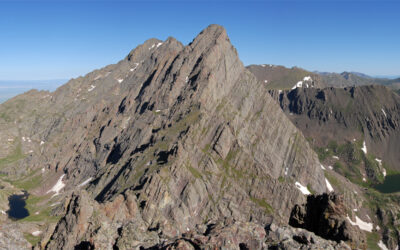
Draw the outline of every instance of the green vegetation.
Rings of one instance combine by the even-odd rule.
[[[369,250],[380,250],[379,246],[377,245],[379,241],[380,236],[378,235],[380,234],[373,232],[375,233],[370,233],[366,232],[367,240],[367,245]]]
[[[273,210],[272,206],[263,199],[258,199],[254,197],[250,197],[251,201],[258,205],[259,206],[265,209],[265,213],[270,214],[274,213],[273,212]]]
[[[28,233],[24,233],[24,238],[33,246],[35,246],[40,240],[40,236],[33,236],[33,235]]]
[[[0,168],[3,166],[10,164],[19,160],[23,159],[25,156],[22,152],[22,146],[20,142],[18,143],[17,143],[16,147],[12,153],[6,157],[0,159]]]
[[[26,206],[25,207],[28,211],[29,212],[29,216],[24,218],[18,221],[25,222],[56,222],[58,221],[60,217],[55,216],[51,215],[51,213],[52,207],[49,206],[47,200],[50,196],[41,196],[29,195],[28,199],[24,202],[26,202]]]
[[[202,176],[202,175],[198,170],[194,168],[189,164],[187,167],[192,174],[195,178],[201,178]]]

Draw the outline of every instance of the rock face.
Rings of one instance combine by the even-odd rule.
[[[311,195],[307,197],[307,203],[302,205],[296,205],[293,210],[290,217],[289,224],[294,227],[307,229],[307,230],[315,233],[323,238],[333,240],[338,242],[342,241],[351,242],[352,247],[362,248],[366,248],[366,240],[364,235],[358,228],[351,225],[347,219],[347,210],[342,197],[333,193],[327,194],[326,193],[321,195]]]
[[[322,145],[326,146],[330,141],[335,141],[340,144],[341,143],[356,141],[360,142],[360,147],[365,142],[366,153],[373,155],[394,169],[400,170],[400,156],[397,149],[400,147],[400,134],[399,130],[400,122],[400,97],[392,91],[385,87],[374,85],[372,86],[365,86],[345,88],[341,89],[337,88],[315,89],[298,88],[294,90],[281,92],[271,91],[271,94],[292,121],[303,133],[307,137],[313,138],[316,145]]]
[[[52,93],[32,91],[10,101],[0,107],[8,119],[4,126],[19,128],[14,137],[23,153],[31,152],[28,157],[4,167],[5,174],[12,174],[16,166],[47,181],[29,191],[41,196],[57,187],[56,198],[66,197],[65,213],[57,224],[50,240],[40,244],[49,249],[93,248],[100,249],[127,249],[157,246],[176,247],[193,245],[194,240],[205,246],[252,247],[261,248],[265,233],[262,229],[271,222],[287,224],[293,205],[305,203],[307,197],[294,185],[299,182],[304,188],[320,194],[326,191],[325,178],[316,154],[299,131],[288,119],[263,86],[242,64],[224,29],[217,25],[211,25],[203,31],[188,45],[184,46],[173,38],[162,41],[153,38],[139,46],[120,62],[72,80]],[[213,225],[223,225],[219,231],[212,230]],[[225,236],[241,240],[227,242]],[[214,235],[210,240],[203,238],[209,234]],[[24,113],[14,112],[18,106]],[[185,236],[192,233],[193,237]]]

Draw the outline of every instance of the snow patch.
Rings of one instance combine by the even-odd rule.
[[[125,79],[118,79],[116,80],[120,83],[123,83],[121,82]]]
[[[339,160],[339,157],[337,156],[332,156],[332,158]]]
[[[332,170],[333,170],[333,167],[332,166],[328,166],[329,169]]]
[[[6,212],[4,210],[0,210],[1,214],[6,215]]]
[[[89,178],[77,186],[80,187],[85,186],[87,184],[92,180],[92,177]]]
[[[306,76],[306,78],[305,76],[303,80],[306,81],[312,81],[312,80],[311,76]]]
[[[45,168],[42,168],[41,171],[43,174],[45,172]]]
[[[149,50],[153,49],[156,45],[157,44],[153,44],[149,49]]]
[[[157,48],[163,44],[162,42],[161,42],[157,44],[156,47]]]
[[[185,83],[188,83],[189,79],[188,76],[186,76],[185,81]]]
[[[326,169],[322,164],[320,165],[321,169],[326,170]]]
[[[15,140],[13,139],[8,139],[8,142],[13,142]]]
[[[64,188],[65,185],[62,180],[65,175],[64,173],[59,179],[55,185],[48,191],[47,192],[47,193],[54,192],[56,193],[52,196],[54,196],[58,195],[61,189]]]
[[[135,67],[130,69],[131,73],[133,71],[138,67],[139,63],[134,63],[135,65]]]
[[[266,67],[266,65],[264,64],[261,65],[262,67]]]
[[[268,80],[264,80],[264,83],[268,83]]]
[[[35,231],[31,233],[33,236],[38,236],[43,232],[41,231]]]
[[[348,221],[349,219],[350,224],[354,226],[355,225],[357,225],[360,229],[365,231],[372,232],[373,228],[373,224],[371,223],[366,222],[362,220],[356,216],[355,217],[356,221],[354,222],[347,216]]]
[[[103,75],[99,75],[95,77],[94,80],[95,81],[101,78],[102,76]]]
[[[334,190],[332,186],[329,181],[325,178],[326,185],[329,192],[333,192]]]
[[[49,206],[53,207],[61,203],[59,202],[57,202],[52,204]]]
[[[46,142],[42,141],[41,140],[40,145],[42,145]]]
[[[89,89],[88,87],[88,92],[90,92],[95,89],[95,88],[97,86],[91,85]]]
[[[364,182],[366,182],[366,178],[364,176],[362,180]]]
[[[22,139],[25,143],[26,139],[25,136],[24,138],[23,136]]]
[[[363,143],[363,147],[361,148],[365,155],[366,153],[367,155],[367,149],[365,141]]]
[[[311,194],[307,187],[306,187],[302,185],[298,182],[296,182],[295,185],[304,195],[311,195]]]
[[[385,116],[386,118],[387,116],[383,108],[381,110]]]
[[[357,212],[359,210],[356,208],[352,210],[355,212]]]
[[[154,112],[158,113],[162,111],[161,110],[158,109]]]
[[[282,92],[283,91],[279,89],[278,92],[278,94],[281,94]]]
[[[388,248],[386,246],[382,241],[381,239],[378,243],[378,245],[380,248],[380,249],[384,250],[388,250]]]
[[[286,167],[285,170],[285,176],[287,176],[288,172],[288,167]]]
[[[295,84],[293,88],[292,86],[292,89],[295,89],[299,87],[302,87],[303,83],[303,81],[299,81],[296,85]]]
[[[33,150],[30,150],[29,153],[33,153]]]

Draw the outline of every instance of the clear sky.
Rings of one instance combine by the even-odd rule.
[[[123,59],[129,51],[152,36],[163,40],[172,35],[185,44],[189,43],[199,32],[211,23],[224,25],[244,65],[268,63],[289,66],[297,66],[310,70],[338,72],[347,71],[356,71],[374,75],[400,75],[400,1],[299,1],[222,1],[90,1],[8,1],[0,0],[0,80],[26,80],[72,78]]]

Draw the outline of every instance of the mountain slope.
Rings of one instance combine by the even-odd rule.
[[[288,92],[279,93],[271,92],[275,99],[279,102],[281,107],[292,121],[304,134],[307,137],[313,138],[314,144],[322,147],[327,146],[329,142],[333,141],[339,144],[347,142],[359,141],[361,145],[365,143],[365,147],[367,152],[382,160],[392,169],[400,170],[398,149],[400,145],[400,134],[399,129],[400,119],[399,115],[400,107],[400,97],[386,87],[374,85],[372,86],[365,86],[346,88],[307,89],[301,88]]]
[[[327,191],[325,178],[317,157],[303,136],[284,114],[259,81],[243,66],[224,29],[216,25],[211,25],[197,36],[187,47],[170,38],[163,42],[152,38],[131,52],[124,60],[68,82],[53,93],[32,91],[11,100],[0,106],[2,127],[15,143],[1,143],[7,151],[5,159],[18,150],[20,158],[5,163],[1,171],[10,178],[23,177],[22,188],[33,180],[48,180],[28,187],[30,195],[42,199],[34,208],[47,207],[65,199],[65,208],[60,205],[48,213],[61,216],[53,233],[51,227],[42,235],[41,245],[51,249],[82,247],[110,248],[114,246],[147,247],[170,243],[189,232],[202,235],[211,230],[216,223],[229,230],[236,225],[246,225],[257,231],[250,235],[243,234],[243,244],[251,246],[251,242],[265,242],[264,226],[272,222],[287,224],[293,206],[306,202],[305,190],[320,193]],[[212,246],[228,246],[226,242],[213,242]],[[256,234],[259,229],[264,234]]]

